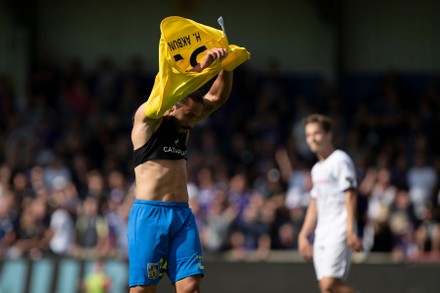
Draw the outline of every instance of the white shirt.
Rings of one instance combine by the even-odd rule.
[[[317,210],[317,226],[315,230],[315,242],[322,244],[345,242],[346,238],[347,211],[345,205],[345,191],[351,188],[357,188],[356,174],[353,162],[349,156],[344,152],[340,150],[335,150],[332,154],[323,161],[317,162],[313,167],[311,171],[313,186],[311,193],[312,198],[316,200]]]
[[[429,201],[433,191],[434,186],[437,182],[437,176],[434,168],[427,166],[422,167],[411,167],[408,171],[407,177],[409,185],[409,195],[411,200],[415,207],[416,215],[419,219],[423,219],[424,210],[425,206]]]
[[[53,237],[50,242],[50,247],[54,253],[62,255],[68,253],[69,249],[75,241],[75,229],[73,219],[67,211],[63,209],[58,209],[51,215],[50,227],[54,232]]]

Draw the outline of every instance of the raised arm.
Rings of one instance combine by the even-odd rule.
[[[204,97],[204,110],[202,115],[199,120],[203,120],[215,111],[228,100],[232,87],[233,75],[232,71],[227,71],[222,69],[218,75],[216,79],[212,85],[209,91]]]
[[[173,103],[166,103],[170,107],[165,107],[159,111],[161,115],[156,115],[157,111],[163,105],[157,101],[159,100],[150,97],[150,99],[143,103],[137,110],[134,116],[134,122],[132,132],[132,140],[134,148],[135,149],[145,144],[160,124],[163,113],[176,102],[180,101],[174,97],[163,97],[166,99],[171,99]],[[206,102],[202,116],[199,120],[205,118],[227,100],[231,91],[232,83],[232,72],[227,72],[221,69],[210,90],[205,96],[204,98]],[[189,71],[194,72],[201,72],[211,66],[216,60],[220,61],[228,55],[228,50],[225,48],[214,48],[209,50],[200,62]],[[148,114],[155,113],[152,115]]]
[[[285,182],[288,182],[290,177],[293,172],[293,167],[291,162],[287,151],[286,148],[281,148],[277,150],[276,149],[275,158],[275,159],[280,169],[282,177]]]
[[[223,104],[228,100],[232,87],[233,76],[232,71],[221,69],[210,89],[204,97],[204,111],[202,115],[199,119],[199,121],[204,119],[216,110]],[[215,60],[223,60],[227,55],[229,51],[225,48],[215,48],[208,51],[204,59],[190,71],[200,72],[211,65]]]

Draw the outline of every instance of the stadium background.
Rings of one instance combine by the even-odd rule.
[[[124,175],[126,185],[132,182],[129,135],[131,113],[147,96],[156,72],[160,21],[168,15],[181,15],[214,27],[219,16],[224,16],[229,42],[244,46],[252,53],[251,60],[236,72],[234,89],[230,102],[206,123],[194,130],[189,168],[191,181],[201,188],[201,176],[212,173],[218,182],[234,182],[229,189],[246,182],[247,192],[258,190],[267,199],[288,191],[289,184],[281,180],[275,157],[277,147],[287,146],[292,160],[301,169],[310,166],[313,160],[295,136],[295,122],[311,110],[319,110],[334,117],[341,130],[336,136],[338,146],[353,153],[360,168],[360,182],[370,168],[397,170],[402,157],[407,169],[414,165],[415,153],[426,155],[428,165],[436,169],[437,181],[432,198],[433,205],[438,205],[439,143],[439,97],[440,41],[438,37],[440,2],[432,0],[344,1],[297,0],[293,1],[164,1],[105,1],[1,0],[0,5],[0,138],[2,171],[9,170],[10,178],[2,172],[2,199],[9,195],[35,198],[35,194],[26,196],[19,188],[20,177],[31,188],[31,170],[37,165],[47,172],[58,157],[68,169],[82,201],[92,189],[81,181],[81,172],[98,171],[107,183],[110,171],[117,170]],[[202,288],[208,292],[289,292],[311,292],[316,289],[311,266],[297,259],[294,247],[277,251],[262,260],[231,258],[229,250],[220,256],[207,252],[208,275]],[[440,285],[434,272],[439,271],[438,256],[432,254],[409,258],[396,256],[392,240],[388,240],[379,250],[353,266],[349,280],[364,292],[438,292]],[[2,246],[2,255],[0,292],[42,292],[56,290],[67,292],[69,281],[60,281],[63,275],[85,273],[91,265],[79,257],[61,259],[35,255],[9,259]],[[107,267],[123,283],[125,261],[119,254]],[[395,178],[394,186],[401,191],[409,189],[404,179]],[[110,190],[106,185],[104,198],[110,197]],[[88,162],[81,170],[75,163]],[[226,289],[225,284],[232,284],[236,291]],[[364,215],[365,207],[360,206],[360,215]],[[360,219],[360,224],[365,225],[366,219]],[[166,280],[162,287],[167,290]]]

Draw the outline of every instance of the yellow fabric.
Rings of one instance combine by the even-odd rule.
[[[105,273],[101,272],[95,272],[91,274],[89,274],[86,278],[86,292],[89,293],[103,293],[107,292],[107,288],[105,288],[109,286],[107,284],[109,280]]]
[[[172,16],[164,19],[161,23],[161,35],[159,47],[159,71],[156,76],[153,88],[145,107],[145,115],[151,118],[157,119],[163,116],[164,112],[173,106],[173,105],[201,87],[220,72],[222,68],[226,70],[232,70],[250,58],[250,54],[244,47],[240,47],[233,44],[229,45],[228,41],[222,30],[215,29],[205,25],[200,24],[192,20],[176,16]],[[228,56],[220,62],[216,61],[200,73],[194,72],[189,72],[205,55],[210,48],[228,48]]]

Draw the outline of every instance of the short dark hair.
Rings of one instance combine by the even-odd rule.
[[[313,123],[318,123],[322,129],[326,132],[331,132],[333,127],[333,122],[331,118],[327,116],[320,114],[315,114],[317,113],[313,114],[312,114],[303,119],[303,123],[304,127],[308,124]]]
[[[203,102],[203,98],[204,96],[200,90],[196,90],[180,101],[176,103],[176,107],[178,108],[186,104],[189,99],[193,100],[194,102],[202,104]]]

